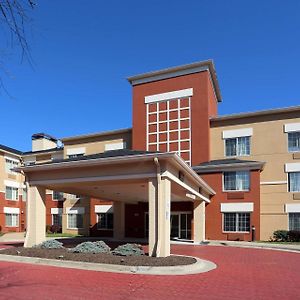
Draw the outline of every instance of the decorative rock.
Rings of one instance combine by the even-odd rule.
[[[115,248],[112,252],[113,255],[126,256],[138,256],[145,255],[144,251],[141,245],[137,244],[130,244],[128,243],[126,244],[118,246],[116,249]]]
[[[64,248],[62,243],[54,239],[55,240],[49,240],[45,241],[40,244],[35,246],[36,248],[47,249],[60,249]]]
[[[98,242],[84,242],[80,244],[79,243],[76,247],[69,249],[70,252],[77,253],[94,253],[92,254],[99,253],[110,253],[110,248],[105,242],[101,241],[96,241]]]

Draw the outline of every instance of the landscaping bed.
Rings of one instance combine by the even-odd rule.
[[[18,248],[13,248],[1,250],[0,254],[13,255],[18,256],[33,257],[62,260],[75,261],[89,262],[93,263],[114,264],[120,265],[139,266],[170,266],[187,265],[195,263],[196,261],[193,257],[178,256],[171,256],[163,258],[159,257],[150,257],[146,255],[138,256],[116,256],[111,254],[101,253],[97,253],[93,254],[89,253],[72,253],[65,249],[50,249],[30,248],[16,247]]]

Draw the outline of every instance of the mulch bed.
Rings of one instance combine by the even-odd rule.
[[[34,257],[52,259],[97,263],[114,264],[120,265],[139,266],[170,266],[187,265],[195,263],[196,261],[193,257],[178,256],[171,256],[163,258],[161,257],[150,257],[146,255],[140,256],[131,256],[127,257],[121,256],[116,256],[109,254],[104,254],[100,253],[96,254],[84,253],[72,253],[65,249],[47,249],[29,248],[18,247],[14,248],[6,249],[0,251],[0,254],[12,255],[19,256]]]

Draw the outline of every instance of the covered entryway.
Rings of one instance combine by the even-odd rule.
[[[171,202],[185,199],[194,203],[193,217],[194,221],[194,241],[199,242],[205,239],[205,204],[215,192],[175,153],[152,153],[143,151],[121,150],[115,150],[100,154],[71,159],[67,159],[19,168],[25,175],[28,188],[27,217],[27,232],[25,242],[25,247],[31,247],[45,240],[45,195],[46,189],[54,190],[72,194],[84,195],[86,199],[90,197],[97,198],[114,202],[114,238],[122,240],[125,236],[125,203],[147,202],[149,209],[149,256],[170,256],[170,233]]]

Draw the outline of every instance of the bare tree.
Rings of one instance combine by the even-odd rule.
[[[32,66],[32,59],[30,53],[30,49],[26,35],[26,25],[29,23],[30,19],[28,15],[28,10],[34,8],[35,4],[33,0],[0,0],[0,28],[9,34],[12,47],[18,46],[21,51],[21,62],[27,60]],[[0,56],[0,72],[3,74],[9,74],[4,65],[3,57]],[[3,79],[0,73],[0,91],[2,89],[6,91],[3,83]]]

